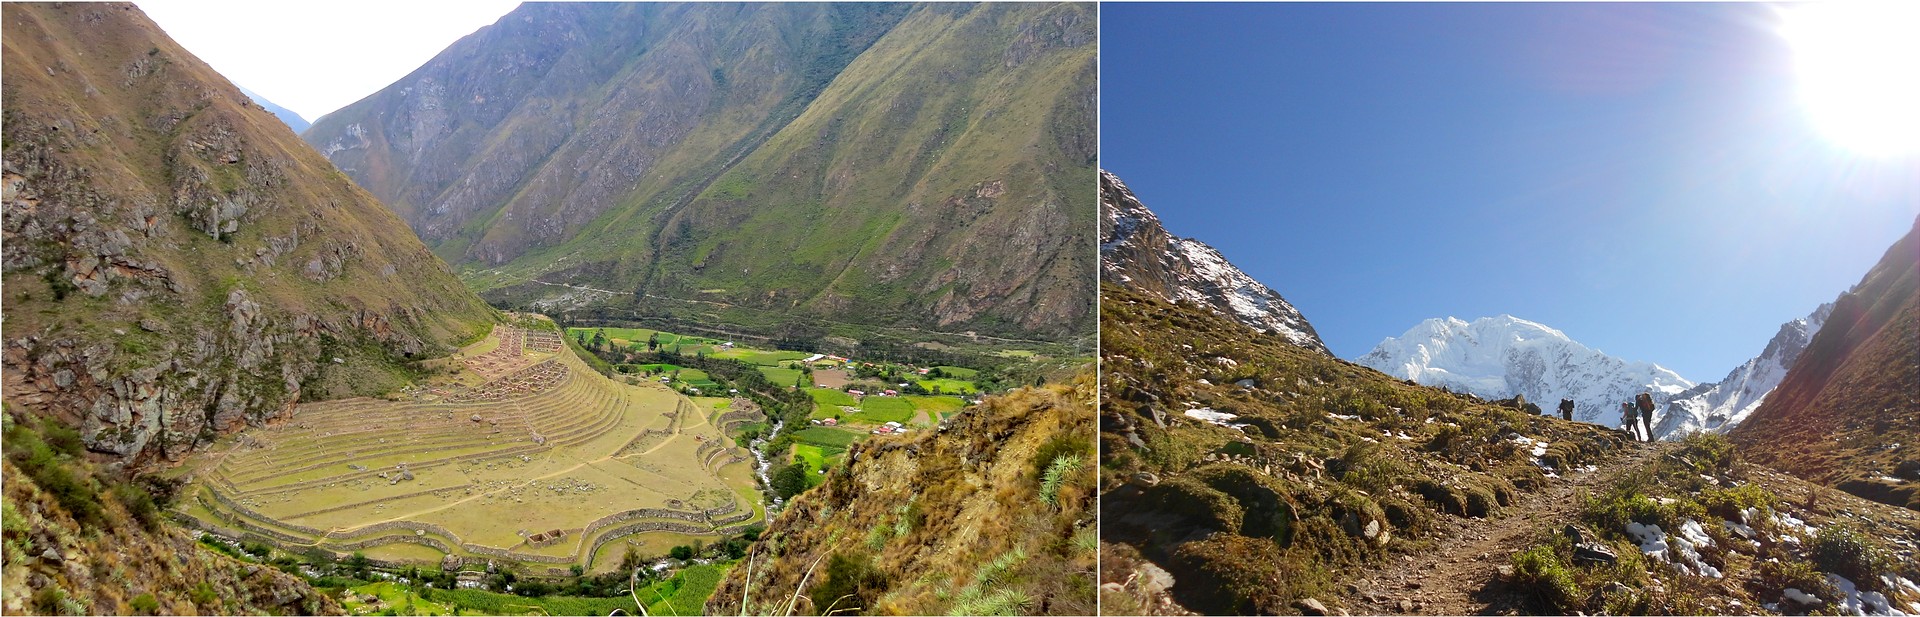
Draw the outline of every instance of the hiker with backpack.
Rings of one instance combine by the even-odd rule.
[[[1564,420],[1572,420],[1575,406],[1574,401],[1569,398],[1563,398],[1558,407]]]
[[[1637,395],[1635,402],[1635,406],[1639,412],[1642,424],[1645,429],[1646,441],[1653,441],[1653,436],[1651,429],[1651,424],[1655,405],[1650,394],[1643,392]]]

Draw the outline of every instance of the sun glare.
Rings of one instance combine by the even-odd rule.
[[[1864,155],[1877,156],[1903,155],[1920,152],[1920,3],[1908,0],[1838,1],[1792,4],[1782,10],[1781,32],[1793,50],[1802,101],[1816,126],[1835,144]]]

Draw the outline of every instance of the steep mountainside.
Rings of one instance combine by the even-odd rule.
[[[742,563],[734,566],[706,606],[708,614],[795,614],[850,614],[961,615],[1092,614],[1096,608],[1093,573],[1096,556],[1095,481],[1092,441],[1095,388],[1091,370],[1069,383],[1022,389],[992,398],[944,421],[939,429],[904,437],[883,437],[855,444],[825,484],[801,495],[774,519]]]
[[[461,41],[399,83],[316,122],[305,138],[397,211],[490,297],[513,304],[565,303],[649,312],[698,303],[853,322],[1065,338],[1092,330],[1091,187],[1094,180],[1094,8],[1087,4],[532,4]]]
[[[82,615],[189,614],[343,614],[337,603],[296,576],[257,564],[248,564],[197,546],[189,533],[165,524],[147,489],[133,484],[118,484],[86,460],[76,433],[50,420],[34,428],[38,418],[15,415],[19,408],[11,406],[5,415],[4,508],[5,569],[0,581],[0,601],[6,614]]]
[[[1744,421],[1782,380],[1835,306],[1830,302],[1819,307],[1807,317],[1786,322],[1759,355],[1738,366],[1719,382],[1701,384],[1672,398],[1663,409],[1656,412],[1655,434],[1669,438],[1700,430],[1726,431]]]
[[[1262,331],[1278,333],[1296,345],[1324,353],[1330,353],[1302,314],[1279,294],[1244,273],[1213,248],[1197,240],[1173,236],[1117,176],[1101,170],[1101,279],[1153,294],[1165,299],[1198,303]]]
[[[221,433],[282,417],[296,400],[379,392],[405,380],[408,360],[437,355],[489,328],[494,314],[407,230],[403,223],[232,85],[166,36],[133,5],[8,3],[4,8],[4,385],[8,402],[80,429],[87,448],[123,463],[178,456]]]
[[[1101,590],[1104,614],[1337,614],[1813,614],[1890,614],[1920,610],[1920,571],[1913,567],[1920,515],[1819,488],[1786,474],[1745,463],[1724,436],[1702,433],[1677,442],[1634,443],[1623,433],[1399,381],[1375,371],[1295,347],[1210,311],[1112,285],[1102,285]]]
[[[305,131],[311,123],[297,113],[278,105],[267,99],[245,88],[241,88],[242,93],[246,95],[254,102],[273,114],[288,126],[296,134]]]
[[[1619,404],[1649,391],[1658,405],[1696,384],[1654,363],[1623,361],[1577,343],[1556,329],[1503,314],[1468,322],[1453,318],[1425,320],[1399,337],[1389,337],[1356,362],[1396,377],[1492,399],[1504,399],[1519,395],[1549,411],[1562,397],[1575,400],[1575,419],[1610,426],[1620,426]]]
[[[1744,422],[1729,433],[1751,459],[1879,501],[1920,509],[1920,456],[1913,451],[1920,443],[1920,218],[1853,289],[1839,297],[1823,325],[1778,386]]]

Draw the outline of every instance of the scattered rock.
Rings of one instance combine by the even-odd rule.
[[[1618,557],[1612,550],[1605,546],[1597,543],[1584,543],[1575,545],[1572,557],[1575,563],[1584,562],[1607,565],[1617,562]]]
[[[1330,614],[1325,605],[1318,600],[1313,598],[1307,598],[1295,602],[1292,606],[1301,611],[1302,615],[1313,616],[1325,616]]]
[[[1158,484],[1160,480],[1156,474],[1143,471],[1133,474],[1129,483],[1142,488],[1149,488]]]

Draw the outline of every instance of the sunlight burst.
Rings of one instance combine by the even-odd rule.
[[[1816,126],[1834,143],[1859,153],[1872,156],[1901,155],[1920,151],[1920,2],[1890,1],[1842,1],[1796,4],[1782,10],[1783,23],[1780,30],[1793,49],[1802,99]]]

